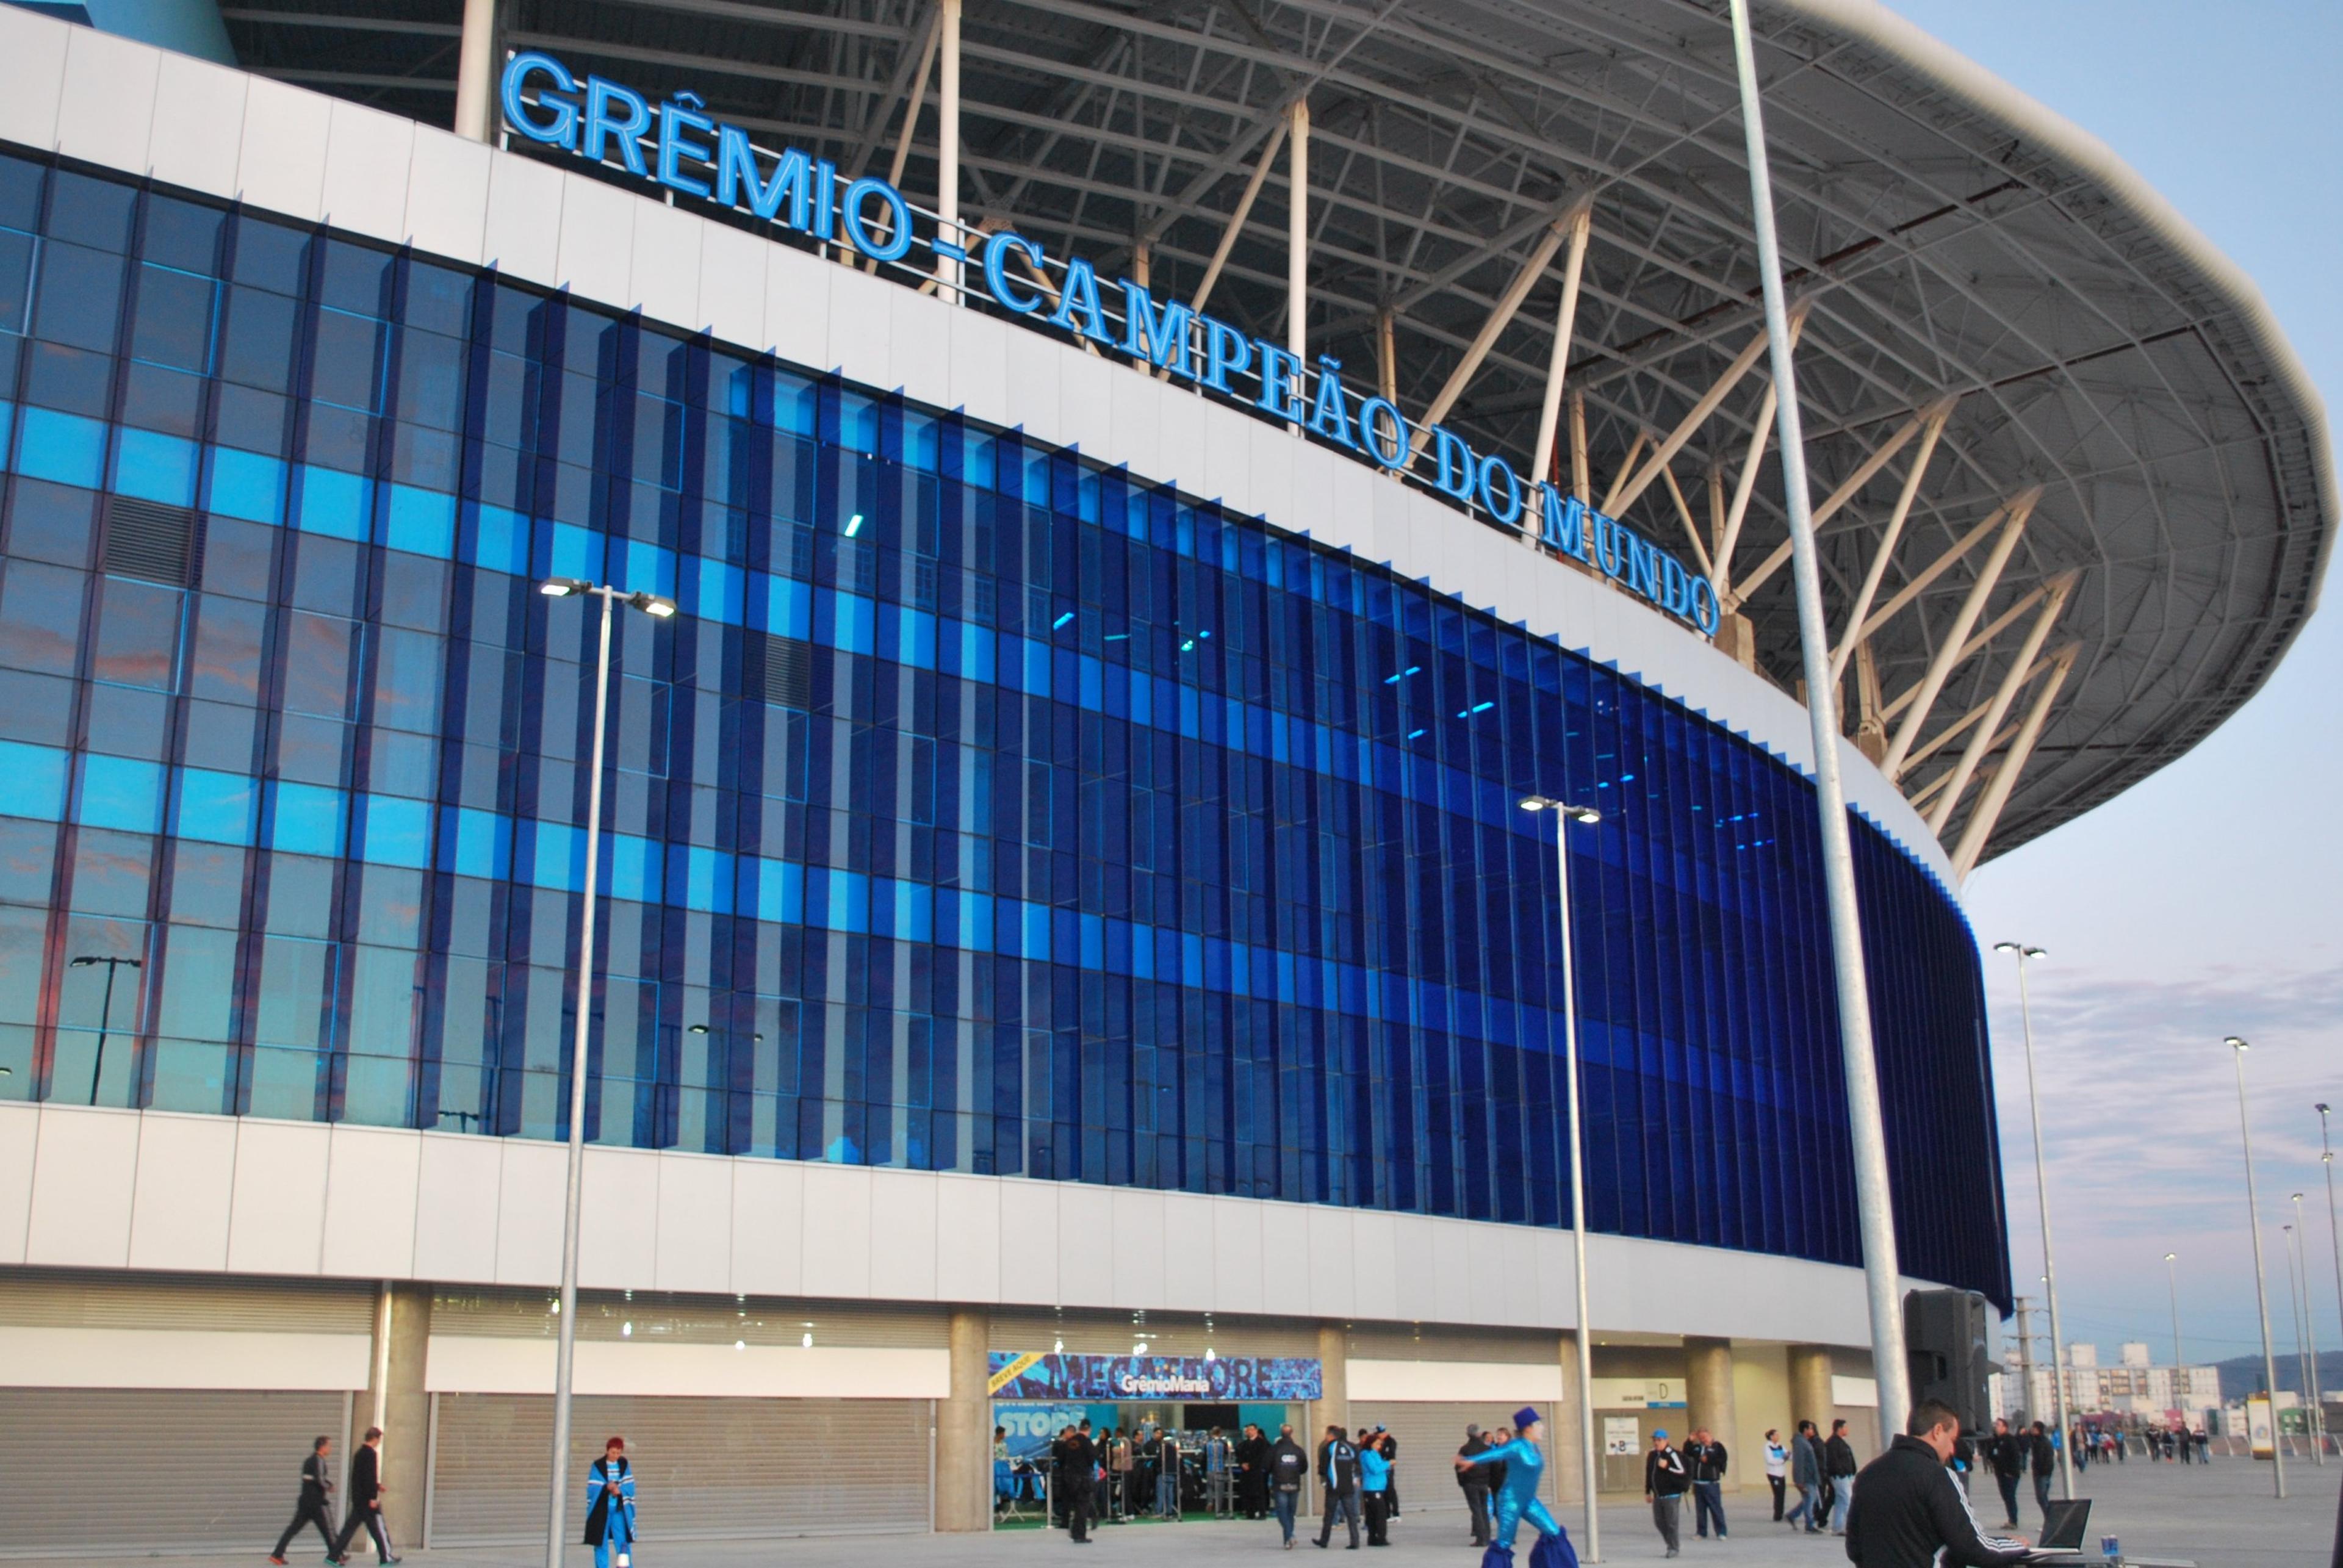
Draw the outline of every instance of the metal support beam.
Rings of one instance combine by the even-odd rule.
[[[2006,563],[2017,544],[2040,491],[2038,487],[2022,494],[2008,508],[2008,518],[1922,680],[1917,697],[1898,729],[1880,766],[1891,782],[1900,776],[1904,759],[1913,746],[1965,643]]]
[[[1922,433],[1934,411],[1934,406],[1915,415],[1868,456],[1826,499],[1814,509],[1815,527],[1821,528],[1856,496],[1916,434]],[[1789,558],[1791,547],[1786,538],[1749,574],[1741,590],[1745,598],[1756,592]],[[1843,667],[1843,661],[1834,658],[1834,678]]]
[[[1298,98],[1289,109],[1288,165],[1290,191],[1287,276],[1286,332],[1287,349],[1294,360],[1295,395],[1307,381],[1306,322],[1308,306],[1307,266],[1310,239],[1308,166],[1310,114],[1307,98]],[[1289,426],[1298,436],[1299,425]]]
[[[1830,696],[1829,646],[1822,600],[1822,570],[1812,522],[1793,346],[1746,0],[1730,0],[1753,218],[1777,401],[1786,509],[1794,550],[1793,573],[1804,676],[1808,685],[1815,800],[1839,1015],[1843,1072],[1881,1432],[1901,1431],[1910,1404],[1900,1272],[1851,838],[1840,768],[1838,725],[1824,705]]]
[[[1574,391],[1569,396],[1571,469],[1570,477],[1570,492],[1583,506],[1590,502],[1591,480],[1584,393]]]
[[[913,144],[918,119],[945,26],[940,8],[928,31],[905,100],[904,118],[890,168],[889,184],[900,189]],[[875,275],[879,263],[873,258],[862,264],[866,274]]]
[[[2074,665],[2079,645],[2065,648],[2031,707],[2021,728],[1971,816],[1952,859],[1956,882],[1964,881],[1976,864],[2046,722],[2051,707]]]
[[[1572,228],[1566,221],[1556,221],[1547,228],[1495,304],[1441,389],[1419,418],[1411,448],[1411,458],[1420,456],[1431,439],[1431,429],[1446,417],[1483,364],[1497,338],[1509,325]],[[1558,348],[1549,369],[1548,403],[1559,400],[1559,377],[1567,351]]]
[[[1994,703],[1990,699],[1973,707],[1966,714],[1916,749],[1906,763],[1907,774],[1938,751],[1974,729]],[[1925,812],[1954,775],[1948,769],[1906,798],[1916,809]],[[2020,692],[2055,663],[2059,650],[2037,658],[2017,683]],[[1996,750],[2016,736],[2018,726],[2005,723],[1984,746],[1981,755],[1989,759]],[[1994,765],[1987,760],[1978,768],[1976,779],[1989,782]]]
[[[1579,208],[1569,220],[1568,243],[1562,288],[1531,467],[1534,480],[1548,480],[1553,465],[1569,356],[1574,338],[1574,325],[1586,248],[1591,231],[1591,206]],[[1525,518],[1523,528],[1534,536],[1537,526]]]
[[[2050,585],[2037,587],[2003,610],[1988,624],[1972,634],[1965,644],[1956,662],[1965,661],[1998,637],[2002,632],[2042,601]],[[1916,683],[1887,703],[1883,710],[1883,718],[1890,721],[1907,708],[1918,694],[1919,683]],[[1919,755],[1916,751],[1912,760],[1916,761]]]
[[[1864,621],[1855,635],[1858,642],[1868,638],[1927,588],[1945,571],[2005,521],[2010,509],[2007,502],[1996,508],[1929,563],[1883,606]]]
[[[1984,755],[1984,746],[1999,728],[2071,593],[2078,576],[2071,570],[2057,579],[1995,695],[1975,738],[1953,769],[1952,779],[1928,819],[1929,828],[1941,836],[1956,802],[1965,791]]]
[[[1955,402],[1947,398],[1927,412],[1919,451],[1916,454],[1900,494],[1877,546],[1864,582],[1848,614],[1845,631],[1833,655],[1832,667],[1835,680],[1842,675],[1852,649],[1863,640],[1858,634],[1868,614],[1917,494],[1922,479]]]
[[[495,56],[495,0],[465,0],[458,46],[457,96],[453,128],[458,136],[480,143],[491,143],[496,118],[497,71]]]
[[[1770,379],[1757,410],[1715,558],[1718,574],[1715,581],[1722,609],[1727,614],[1736,611],[1743,598],[1731,583],[1732,561],[1775,417],[1777,393]]]
[[[1663,467],[1661,477],[1674,506],[1703,575],[1713,579],[1714,570],[1707,548],[1687,501],[1671,469]]]
[[[960,25],[962,0],[939,0],[940,99],[938,216],[940,235],[964,246],[965,238],[960,231],[959,205],[961,77],[960,64]],[[946,304],[962,304],[963,260],[939,254],[936,274]],[[915,122],[918,100],[915,95],[906,119],[905,143],[908,146],[910,128]]]
[[[1619,511],[1618,501],[1636,470],[1636,465],[1651,438],[1649,431],[1638,428],[1600,509],[1604,515],[1616,518]]]
[[[1282,116],[1263,146],[1250,179],[1223,228],[1222,234],[1190,306],[1194,315],[1202,316],[1212,293],[1267,177],[1270,168],[1287,135],[1290,120]]]
[[[1658,445],[1635,477],[1615,489],[1602,510],[1616,518],[1625,508],[1633,505],[1766,351],[1769,332],[1761,328],[1664,439]],[[1790,309],[1792,328],[1803,323],[1812,302],[1802,300]]]
[[[1397,405],[1397,373],[1395,342],[1395,314],[1391,308],[1386,307],[1376,314],[1376,334],[1378,391],[1384,399]]]

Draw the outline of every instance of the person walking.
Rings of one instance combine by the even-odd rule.
[[[2027,1454],[2037,1506],[2046,1517],[2051,1481],[2056,1468],[2056,1451],[2043,1422],[2036,1421],[2031,1426],[2027,1445]]]
[[[1790,1482],[1800,1493],[1800,1501],[1785,1514],[1785,1523],[1795,1530],[1802,1525],[1805,1533],[1819,1533],[1823,1524],[1823,1455],[1815,1423],[1808,1419],[1798,1422],[1791,1447]]]
[[[1367,1544],[1372,1547],[1387,1546],[1392,1464],[1384,1447],[1389,1439],[1377,1435],[1360,1446],[1361,1489],[1364,1506],[1368,1535]]]
[[[1359,1548],[1360,1522],[1358,1491],[1360,1470],[1358,1451],[1349,1442],[1344,1428],[1330,1425],[1318,1452],[1319,1473],[1324,1501],[1321,1532],[1313,1543],[1322,1550],[1327,1547],[1337,1516],[1348,1520],[1349,1549]]]
[[[1988,1537],[1980,1533],[1963,1491],[1946,1470],[1959,1434],[1959,1417],[1947,1404],[1926,1399],[1912,1408],[1905,1432],[1860,1473],[1860,1485],[1849,1489],[1849,1504],[1845,1517],[1847,1557],[1857,1568],[1993,1568],[2025,1562],[2030,1553],[2021,1539]]]
[[[1181,1516],[1182,1447],[1178,1435],[1167,1429],[1161,1433],[1158,1446],[1155,1487],[1155,1511],[1160,1517],[1176,1521]]]
[[[1247,1422],[1236,1450],[1238,1497],[1244,1518],[1258,1521],[1269,1513],[1267,1469],[1271,1444],[1259,1426]]]
[[[2026,1454],[2019,1438],[2011,1432],[2006,1418],[1996,1418],[1994,1424],[1994,1433],[1986,1442],[1985,1458],[1993,1473],[2004,1506],[2006,1528],[2014,1529],[2019,1525],[2018,1489],[2026,1469]]]
[[[1091,1543],[1090,1530],[1094,1480],[1099,1461],[1097,1449],[1091,1436],[1091,1423],[1086,1420],[1079,1423],[1065,1442],[1059,1466],[1058,1483],[1064,1493],[1071,1543]]]
[[[327,1558],[330,1561],[337,1555],[329,1506],[334,1486],[330,1473],[331,1437],[320,1435],[314,1440],[312,1452],[300,1463],[300,1492],[294,1518],[284,1529],[268,1559],[271,1563],[284,1565],[287,1548],[304,1525],[314,1523],[325,1543]]]
[[[1386,1491],[1389,1519],[1395,1520],[1401,1518],[1400,1478],[1396,1464],[1399,1446],[1395,1436],[1386,1429],[1378,1429],[1383,1453],[1391,1463],[1392,1469]]]
[[[1214,1518],[1225,1518],[1231,1513],[1232,1488],[1231,1444],[1220,1429],[1212,1428],[1202,1444],[1202,1462],[1207,1507]]]
[[[583,1543],[594,1547],[596,1568],[629,1568],[636,1521],[636,1485],[621,1436],[608,1438],[603,1456],[590,1465],[586,1492],[587,1513]]]
[[[1713,1517],[1718,1540],[1727,1537],[1727,1526],[1722,1504],[1722,1485],[1727,1473],[1729,1460],[1726,1446],[1715,1441],[1707,1428],[1695,1428],[1684,1453],[1695,1513],[1696,1538],[1707,1539],[1709,1520]]]
[[[1135,1495],[1132,1490],[1135,1461],[1131,1435],[1115,1428],[1111,1433],[1107,1461],[1111,1515],[1118,1523],[1136,1512]]]
[[[1490,1522],[1489,1510],[1490,1484],[1487,1468],[1469,1462],[1487,1451],[1490,1445],[1483,1437],[1477,1424],[1467,1424],[1464,1441],[1457,1453],[1458,1458],[1468,1462],[1457,1470],[1457,1481],[1467,1503],[1471,1524],[1471,1545],[1485,1548],[1490,1543]]]
[[[1688,1483],[1686,1467],[1683,1454],[1670,1446],[1668,1432],[1663,1428],[1653,1432],[1653,1447],[1646,1454],[1644,1495],[1653,1511],[1654,1522],[1665,1547],[1666,1557],[1677,1557],[1680,1546],[1680,1513],[1682,1498]]]
[[[381,1564],[388,1565],[401,1561],[393,1552],[380,1513],[382,1486],[380,1462],[381,1428],[367,1428],[361,1448],[352,1456],[347,1497],[349,1513],[333,1544],[331,1558],[337,1563],[345,1561],[351,1538],[363,1526],[375,1543]]]
[[[1765,1472],[1773,1501],[1773,1521],[1778,1523],[1784,1520],[1788,1452],[1779,1440],[1778,1429],[1768,1429],[1765,1435]]]
[[[1292,1425],[1281,1425],[1279,1437],[1269,1450],[1267,1466],[1271,1503],[1281,1530],[1282,1550],[1293,1550],[1296,1515],[1302,1485],[1311,1469],[1309,1457],[1295,1441]]]
[[[1851,1510],[1858,1473],[1858,1466],[1851,1442],[1846,1435],[1848,1422],[1843,1419],[1833,1421],[1831,1435],[1825,1447],[1825,1473],[1831,1493],[1829,1510],[1833,1520],[1832,1533],[1844,1536],[1847,1513]]]

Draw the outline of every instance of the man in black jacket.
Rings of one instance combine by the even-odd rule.
[[[1844,1418],[1833,1421],[1831,1434],[1825,1446],[1825,1467],[1830,1500],[1827,1511],[1833,1520],[1832,1533],[1844,1535],[1858,1477],[1858,1466],[1852,1445],[1846,1435],[1848,1423]]]
[[[1937,1401],[1923,1401],[1911,1411],[1905,1433],[1861,1473],[1845,1516],[1846,1556],[1858,1568],[1996,1568],[2024,1562],[2028,1549],[2024,1540],[1982,1536],[1958,1483],[1946,1467],[1959,1436],[1958,1416],[1950,1407]]]
[[[2037,1421],[2032,1423],[2026,1444],[2035,1493],[2038,1506],[2046,1516],[2051,1481],[2057,1465],[2056,1449],[2043,1422]]]
[[[1713,1515],[1717,1539],[1726,1539],[1727,1528],[1720,1492],[1729,1466],[1726,1446],[1715,1441],[1705,1427],[1694,1429],[1684,1452],[1688,1479],[1695,1510],[1695,1526],[1697,1538],[1707,1539],[1709,1521]]]
[[[2018,1488],[2025,1471],[2025,1453],[2019,1440],[2010,1430],[2006,1419],[1996,1418],[1993,1435],[1985,1444],[1983,1457],[1992,1471],[2004,1505],[2006,1528],[2016,1529],[2019,1524]]]
[[[1249,1521],[1262,1518],[1269,1509],[1267,1470],[1270,1445],[1259,1426],[1246,1422],[1234,1453],[1237,1468],[1237,1494],[1240,1510]]]
[[[1360,1527],[1359,1470],[1357,1450],[1349,1442],[1344,1428],[1330,1425],[1318,1452],[1318,1472],[1324,1499],[1321,1533],[1313,1543],[1322,1550],[1327,1547],[1338,1514],[1348,1521],[1349,1549],[1358,1549]]]
[[[334,1488],[329,1463],[331,1439],[327,1435],[315,1438],[312,1453],[300,1465],[300,1491],[296,1515],[285,1529],[269,1557],[270,1563],[284,1564],[287,1547],[305,1524],[314,1523],[324,1542],[328,1558],[337,1555],[328,1504]]]
[[[1088,1527],[1091,1518],[1092,1484],[1098,1462],[1097,1448],[1091,1435],[1091,1423],[1086,1420],[1081,1422],[1059,1452],[1058,1482],[1065,1495],[1071,1541],[1075,1543],[1089,1543]]]
[[[1654,1523],[1665,1546],[1665,1555],[1671,1559],[1678,1555],[1680,1544],[1679,1524],[1682,1496],[1688,1483],[1684,1454],[1671,1447],[1666,1429],[1657,1429],[1653,1434],[1653,1449],[1646,1453],[1645,1498],[1652,1505]]]
[[[1473,1466],[1458,1471],[1457,1479],[1466,1499],[1471,1518],[1472,1545],[1484,1548],[1490,1543],[1489,1486],[1484,1467]],[[1489,1445],[1481,1434],[1477,1424],[1469,1424],[1465,1430],[1465,1441],[1458,1452],[1460,1457],[1469,1459],[1487,1451]]]
[[[349,1513],[329,1554],[336,1563],[345,1559],[350,1540],[362,1525],[374,1541],[381,1563],[387,1565],[401,1561],[392,1552],[380,1513],[381,1474],[380,1457],[381,1428],[369,1426],[365,1432],[363,1446],[354,1454],[350,1469],[347,1496]]]

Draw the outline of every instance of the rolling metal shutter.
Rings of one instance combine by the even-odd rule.
[[[1355,1431],[1382,1426],[1392,1432],[1399,1445],[1397,1466],[1403,1518],[1422,1514],[1466,1515],[1467,1506],[1452,1460],[1463,1442],[1467,1423],[1481,1425],[1484,1431],[1509,1420],[1511,1412],[1474,1402],[1353,1402],[1350,1408]],[[1543,1494],[1550,1507],[1555,1503],[1551,1475]]]
[[[582,1536],[583,1479],[609,1435],[623,1435],[637,1479],[639,1523],[644,1540],[730,1539],[926,1531],[930,1527],[930,1412],[927,1401],[715,1399],[597,1396],[578,1398],[573,1412],[571,1473],[577,1479],[572,1528]],[[542,1539],[552,1401],[540,1395],[437,1394],[427,1544],[435,1548]]]
[[[337,1471],[347,1466],[341,1439],[346,1397],[342,1393],[4,1388],[0,1397],[0,1556],[119,1555],[214,1550],[261,1554],[294,1513],[300,1465],[317,1435],[335,1435]]]

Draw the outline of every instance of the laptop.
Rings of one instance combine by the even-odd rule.
[[[2036,1544],[2027,1552],[2028,1562],[2072,1562],[2080,1560],[2091,1506],[2090,1499],[2052,1500],[2046,1503],[2042,1530]]]

